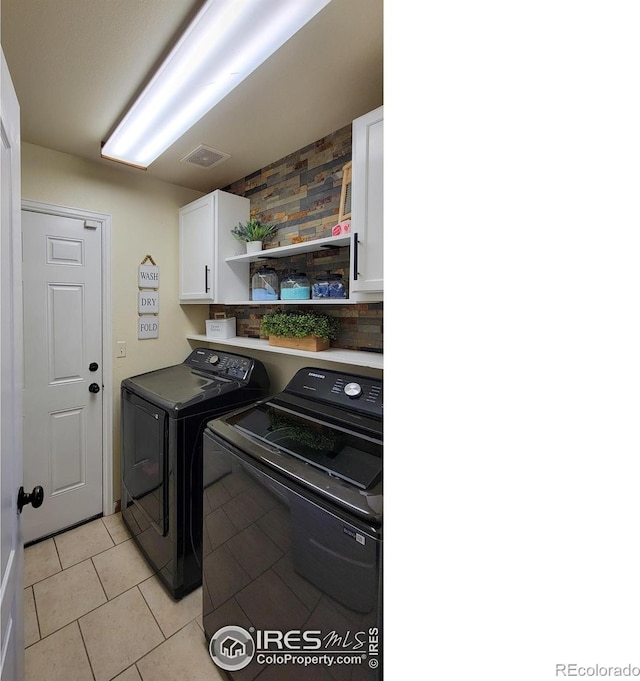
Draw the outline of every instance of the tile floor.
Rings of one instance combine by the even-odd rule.
[[[137,550],[119,513],[96,520],[25,549],[25,681],[177,681],[223,681],[207,651],[201,622],[202,588],[176,602],[171,599]]]

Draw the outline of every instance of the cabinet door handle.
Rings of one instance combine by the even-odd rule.
[[[358,233],[354,233],[353,248],[353,279],[354,281],[358,279]]]
[[[208,280],[209,270],[208,266],[205,265],[205,293],[208,293],[209,291],[209,282]]]

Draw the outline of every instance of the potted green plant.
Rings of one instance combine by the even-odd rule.
[[[230,231],[237,240],[247,243],[247,253],[261,251],[263,241],[274,235],[278,229],[276,224],[262,223],[258,218],[253,218],[244,223],[240,223]]]
[[[275,346],[314,351],[325,350],[329,348],[330,340],[336,339],[340,328],[339,320],[326,314],[310,311],[277,310],[263,316],[261,323],[261,333],[269,337],[269,344]]]

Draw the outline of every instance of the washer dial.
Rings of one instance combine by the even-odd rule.
[[[355,382],[349,382],[344,388],[344,393],[351,399],[355,399],[361,396],[362,392],[362,388],[359,383]]]

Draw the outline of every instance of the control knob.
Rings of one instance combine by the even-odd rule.
[[[215,354],[214,354],[210,356],[208,362],[213,365],[215,365],[219,360],[219,356]]]
[[[362,388],[359,383],[353,382],[349,382],[344,388],[344,393],[351,399],[355,399],[361,396],[362,392]]]

